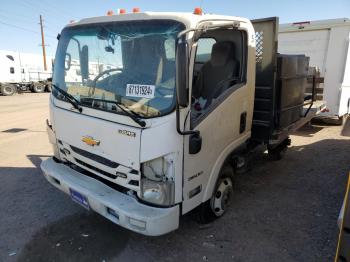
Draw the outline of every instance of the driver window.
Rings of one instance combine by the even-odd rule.
[[[234,90],[236,90],[245,79],[244,75],[246,70],[242,70],[245,60],[246,47],[244,45],[244,38],[245,34],[241,31],[237,30],[218,29],[206,33],[203,37],[198,40],[197,49],[194,65],[192,92],[191,121],[194,126],[216,107]]]

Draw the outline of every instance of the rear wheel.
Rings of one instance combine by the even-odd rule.
[[[2,94],[6,96],[10,96],[14,94],[15,93],[17,88],[15,88],[17,87],[11,84],[4,84],[0,86],[0,90]]]
[[[274,161],[277,161],[282,159],[285,155],[287,150],[287,146],[282,146],[284,147],[272,149],[268,149],[268,154],[270,159]]]
[[[50,84],[49,82],[46,86],[46,90],[47,92],[51,92],[52,90],[51,82]]]
[[[45,91],[46,85],[42,83],[34,83],[33,88],[33,92],[37,93],[41,93]]]
[[[288,146],[291,142],[289,138],[288,138],[279,144],[280,145],[274,146],[268,145],[267,150],[268,148],[268,154],[270,159],[274,161],[276,161],[280,160],[285,156]]]
[[[233,174],[234,176],[233,168],[229,165],[225,165],[221,171],[213,193],[210,199],[204,203],[201,204],[196,211],[197,211],[197,221],[203,224],[209,223],[218,218],[224,215],[224,214],[230,205],[232,201],[233,195]]]

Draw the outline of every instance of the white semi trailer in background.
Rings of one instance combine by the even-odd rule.
[[[327,101],[328,112],[323,112],[322,115],[326,116],[337,117],[342,124],[343,116],[349,114],[350,98],[350,50],[349,46],[350,34],[350,20],[346,18],[338,19],[299,22],[280,25],[278,38],[279,44],[279,52],[285,54],[304,54],[310,57],[310,66],[318,68],[322,77],[324,77],[324,84],[320,84],[317,94],[319,99]]]
[[[48,80],[52,75],[52,68],[51,63],[48,63],[48,70],[45,71],[42,65],[43,64],[41,55],[0,50],[0,94],[8,96],[21,91],[30,91],[38,93],[50,90],[50,84]],[[48,62],[52,60],[52,57],[47,57]]]

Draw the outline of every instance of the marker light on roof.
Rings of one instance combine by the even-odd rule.
[[[119,14],[126,14],[126,9],[120,9],[119,12]]]
[[[139,13],[140,12],[140,8],[136,7],[133,8],[133,13]]]
[[[111,10],[110,10],[107,12],[107,16],[111,16],[115,13]]]
[[[196,7],[194,10],[193,14],[198,15],[202,15],[203,13],[202,9],[200,7]]]

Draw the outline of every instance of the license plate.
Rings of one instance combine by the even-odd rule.
[[[79,204],[85,208],[89,210],[90,208],[87,197],[80,193],[75,190],[74,190],[70,188],[69,191],[70,189],[70,194],[73,201]]]

